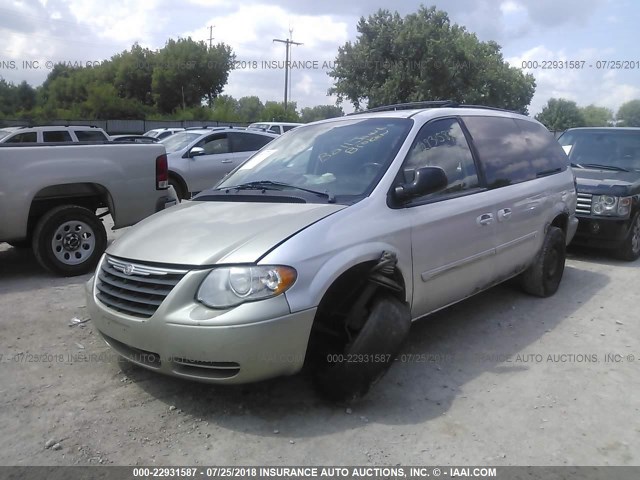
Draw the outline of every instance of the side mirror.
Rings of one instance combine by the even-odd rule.
[[[194,147],[189,151],[189,157],[193,157],[203,155],[205,154],[205,150],[201,147],[196,147],[198,146]]]
[[[448,185],[448,180],[446,174],[442,168],[438,167],[423,167],[415,170],[415,177],[413,182],[409,184],[405,184],[395,187],[394,193],[396,198],[400,200],[405,200],[412,197],[425,195],[436,192],[444,188]]]

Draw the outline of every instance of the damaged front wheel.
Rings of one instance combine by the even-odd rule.
[[[342,351],[336,354],[329,354],[316,368],[314,374],[316,386],[321,394],[330,399],[340,401],[352,401],[366,394],[372,385],[376,383],[389,369],[409,332],[411,321],[410,311],[407,305],[388,293],[379,290],[377,296],[371,302],[368,314],[361,329],[354,334]]]

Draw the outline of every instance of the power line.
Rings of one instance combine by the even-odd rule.
[[[213,29],[215,26],[216,25],[213,25],[209,26],[209,49],[212,49],[212,43],[214,38],[213,35]]]
[[[285,75],[284,101],[284,109],[286,113],[287,107],[288,96],[289,78],[290,51],[291,45],[303,45],[303,43],[295,42],[288,38],[286,40],[278,39],[273,39],[273,43],[274,42],[284,43],[286,47]]]

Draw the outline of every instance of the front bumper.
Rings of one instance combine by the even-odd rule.
[[[198,283],[205,272],[197,272],[192,275],[188,274],[167,297],[155,314],[149,318],[138,318],[107,308],[94,294],[94,277],[86,285],[87,306],[92,321],[108,345],[131,362],[151,370],[170,375],[209,383],[236,384],[253,382],[278,376],[294,374],[302,368],[316,308],[290,314],[288,303],[284,295],[257,302],[247,303],[225,312],[216,312],[206,309],[184,291]]]
[[[577,231],[572,244],[582,246],[612,249],[619,248],[628,235],[632,220],[628,218],[624,219],[608,217],[584,216],[578,216],[579,222]]]

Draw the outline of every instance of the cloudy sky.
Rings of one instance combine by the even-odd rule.
[[[46,78],[48,62],[94,62],[107,59],[137,42],[152,49],[162,48],[167,38],[189,37],[208,41],[209,26],[213,25],[214,42],[225,42],[234,49],[240,68],[232,72],[224,92],[234,96],[257,95],[263,100],[283,100],[284,70],[263,68],[263,61],[284,61],[284,45],[271,42],[275,38],[286,38],[293,28],[293,39],[304,44],[292,48],[292,60],[318,62],[317,67],[292,71],[291,97],[300,107],[334,103],[335,99],[325,94],[332,83],[321,64],[335,60],[338,46],[356,38],[357,20],[382,8],[397,10],[403,15],[417,10],[421,2],[417,0],[326,0],[322,2],[298,0],[186,0],[103,1],[75,0],[0,0],[0,76],[16,83],[25,80],[36,86]],[[522,61],[585,60],[585,68],[574,71],[531,69],[537,81],[536,93],[529,110],[533,114],[538,113],[550,97],[565,97],[584,105],[593,103],[615,109],[622,103],[640,96],[640,56],[636,44],[640,3],[633,0],[432,0],[423,2],[447,11],[454,22],[464,25],[482,40],[496,40],[503,48],[504,56],[512,65],[522,67]],[[598,62],[609,60],[635,61],[633,70],[597,69]],[[39,69],[24,67],[23,61],[38,61]]]

